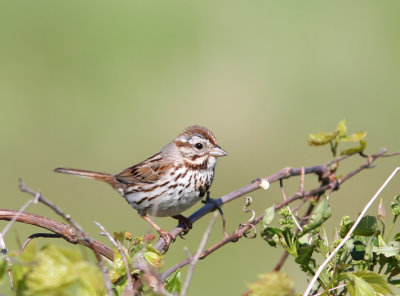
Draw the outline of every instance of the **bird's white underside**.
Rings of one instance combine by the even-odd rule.
[[[169,171],[161,178],[157,182],[148,184],[140,184],[142,190],[139,192],[124,192],[120,191],[120,194],[126,198],[127,202],[141,214],[147,213],[153,216],[161,217],[178,215],[192,206],[201,199],[199,188],[208,183],[210,186],[214,176],[214,169],[216,162],[216,158],[212,157],[209,162],[210,169],[203,170],[199,171],[191,170],[185,175],[186,168],[182,167],[174,172],[172,176]],[[179,175],[185,176],[179,178],[177,187],[168,187],[173,183],[163,186],[156,187],[168,181],[173,180]],[[153,189],[150,191],[145,193],[146,189]],[[155,196],[158,196],[153,199],[150,199]],[[192,180],[198,180],[195,182]]]

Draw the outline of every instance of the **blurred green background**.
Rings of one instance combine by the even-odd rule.
[[[70,214],[94,237],[104,241],[93,221],[100,221],[110,232],[126,230],[140,236],[149,228],[120,196],[105,184],[53,173],[52,169],[58,166],[74,167],[115,173],[152,155],[190,124],[201,124],[212,130],[229,156],[219,160],[212,190],[213,198],[229,192],[259,177],[267,176],[286,166],[305,166],[323,163],[330,159],[329,148],[308,147],[306,141],[308,133],[334,130],[338,121],[346,117],[350,131],[367,131],[368,153],[374,153],[383,146],[391,151],[400,150],[399,125],[400,91],[400,3],[396,1],[98,1],[5,1],[0,2],[0,118],[1,208],[18,209],[29,197],[16,189],[19,175],[32,189],[41,189],[44,195]],[[228,245],[197,265],[188,295],[239,295],[247,290],[246,283],[257,281],[257,274],[271,270],[282,252],[267,246],[260,238]],[[344,214],[355,217],[393,169],[400,164],[399,158],[380,159],[375,169],[365,171],[344,185],[331,201],[333,215],[328,226],[329,234]],[[186,240],[178,239],[166,257],[165,269],[186,257],[183,246],[195,251],[210,218],[206,217],[186,236]],[[257,214],[282,198],[275,183],[270,190],[251,194]],[[229,232],[250,217],[241,212],[244,200],[238,200],[224,207]],[[23,225],[15,225],[5,238],[9,249],[16,249],[18,237],[21,241],[38,229]],[[301,293],[306,284],[299,269],[289,260],[283,270],[296,280],[296,290]],[[392,195],[399,192],[398,177],[382,195],[388,208]],[[28,211],[58,219],[50,210],[41,205],[30,206]],[[209,246],[223,237],[219,220],[209,241]],[[364,161],[357,157],[342,166],[342,174]],[[171,229],[176,223],[173,219],[161,218],[155,220],[166,229]],[[298,179],[286,183],[288,195],[295,192],[299,186]],[[11,294],[7,280],[0,288],[1,293]],[[306,178],[306,188],[317,184],[314,178]],[[186,215],[201,206],[196,204]]]

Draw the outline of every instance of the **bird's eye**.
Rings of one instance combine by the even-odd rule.
[[[199,143],[196,143],[195,146],[196,149],[201,150],[203,148],[203,144]]]

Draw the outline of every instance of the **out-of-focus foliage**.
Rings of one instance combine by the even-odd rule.
[[[269,272],[271,273],[259,274],[259,281],[248,285],[251,292],[250,295],[255,296],[294,296],[296,295],[293,288],[294,286],[294,281],[288,277],[285,273],[279,272]]]
[[[309,145],[314,146],[319,146],[329,144],[331,148],[331,151],[334,157],[338,154],[338,147],[339,143],[344,142],[360,142],[357,146],[347,149],[341,151],[340,155],[355,154],[353,153],[363,152],[367,145],[365,139],[367,132],[357,132],[349,135],[347,132],[346,120],[341,120],[336,129],[332,132],[320,132],[316,134],[309,134],[308,141]]]
[[[12,273],[16,295],[33,295],[37,296],[44,295],[53,296],[94,295],[104,295],[105,291],[104,279],[99,269],[96,265],[85,260],[77,249],[61,247],[51,244],[46,245],[39,249],[35,242],[31,242],[24,251],[21,256],[14,256],[13,259]]]

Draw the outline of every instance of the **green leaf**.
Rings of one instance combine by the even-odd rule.
[[[391,280],[387,281],[390,282],[388,283],[398,288],[400,288],[400,279],[395,279],[397,280]]]
[[[339,234],[341,238],[344,238],[351,228],[353,226],[354,222],[352,219],[351,221],[349,216],[344,216],[341,221],[340,225],[340,229]]]
[[[264,229],[271,223],[274,217],[275,213],[275,204],[273,204],[273,205],[265,210],[265,213],[263,218],[261,224]]]
[[[271,273],[260,274],[259,276],[260,280],[254,283],[246,285],[252,292],[251,296],[294,296],[296,295],[293,289],[294,285],[294,281],[288,277],[285,273],[281,272],[269,272]]]
[[[397,233],[395,234],[393,239],[396,241],[400,241],[400,233]]]
[[[364,296],[375,296],[376,294],[383,295],[393,295],[388,283],[384,276],[374,272],[364,271],[354,272],[356,273],[347,272],[345,275],[345,281],[350,295]]]
[[[381,275],[374,272],[365,271],[361,271],[356,273],[356,274],[366,282],[369,283],[376,293],[378,293],[382,295],[393,295],[392,292],[384,275]]]
[[[320,132],[316,134],[309,134],[308,139],[308,144],[311,146],[319,146],[327,144],[334,140],[337,137],[338,133],[337,131],[336,131],[332,133],[324,132]]]
[[[115,249],[114,247],[114,254],[113,269],[119,276],[120,277],[124,275],[125,275],[126,271],[125,270],[125,265],[121,254],[116,247]]]
[[[298,256],[295,260],[296,263],[303,265],[308,265],[308,263],[311,259],[314,249],[314,245],[303,245],[299,247],[297,251],[298,255]]]
[[[99,268],[94,264],[85,261],[79,251],[69,249],[51,244],[48,244],[37,251],[35,246],[29,250],[27,255],[23,254],[20,259],[23,264],[19,267],[13,268],[13,276],[14,271],[18,282],[17,295],[47,295],[51,296],[60,295],[104,295],[105,291],[104,280]]]
[[[163,266],[163,260],[162,256],[156,249],[149,247],[148,247],[146,251],[144,253],[144,257],[149,264],[159,269]]]
[[[160,252],[156,249],[149,245],[147,245],[144,254],[144,258],[150,265],[156,267],[154,268],[160,269],[163,265],[163,258]]]
[[[373,252],[377,253],[378,254],[382,254],[386,257],[391,257],[400,254],[400,242],[394,241],[390,241],[387,246],[375,247],[372,248]]]
[[[114,235],[114,239],[122,244],[124,241],[124,232],[114,232],[113,237]]]
[[[343,137],[340,140],[344,142],[356,142],[364,140],[367,134],[366,132],[358,132],[349,136]]]
[[[355,229],[353,233],[356,235],[365,236],[371,236],[379,232],[379,229],[376,217],[374,216],[370,216],[366,215],[368,216],[363,217],[360,222]]]
[[[169,276],[165,281],[165,288],[168,292],[180,294],[181,292],[181,271],[179,268],[175,273],[175,274]]]
[[[347,134],[346,119],[344,119],[340,121],[337,127],[338,136],[340,137],[344,137]]]
[[[357,153],[364,151],[367,145],[366,141],[362,140],[360,140],[360,145],[353,148],[348,149],[341,152],[341,155],[349,155]]]
[[[311,218],[309,223],[303,227],[303,231],[299,232],[299,236],[301,236],[308,232],[317,228],[324,222],[328,219],[330,218],[331,214],[329,205],[326,198],[324,197],[323,197],[320,203],[315,210]]]
[[[261,234],[264,240],[267,241],[268,244],[272,246],[276,246],[280,241],[280,237],[281,239],[283,237],[283,233],[281,229],[276,227],[272,227],[268,226],[270,227],[265,228]]]

